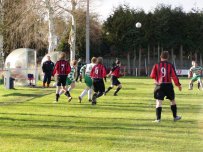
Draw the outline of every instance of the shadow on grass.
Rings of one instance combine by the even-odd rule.
[[[17,93],[13,93],[9,94],[3,95],[3,97],[15,96],[24,97],[37,97],[35,98],[40,97],[43,95],[37,94],[31,94]]]
[[[43,125],[43,123],[47,124],[52,123],[56,123],[56,127],[57,125],[58,127],[59,123],[70,124],[77,124],[77,123],[82,125],[89,125],[90,122],[97,125],[100,126],[104,126],[104,125],[108,126],[112,125],[112,122],[114,122],[113,125],[124,126],[124,125],[127,127],[129,125],[134,127],[135,125],[138,126],[152,126],[156,125],[156,123],[152,123],[150,119],[148,118],[133,118],[113,117],[106,117],[98,116],[100,117],[90,116],[73,116],[61,115],[41,114],[36,114],[12,113],[0,113],[2,115],[14,115],[11,117],[0,117],[0,120],[3,121],[7,121],[20,122],[18,121],[24,122],[28,122],[39,123]],[[180,127],[182,128],[188,128],[188,126],[187,125],[192,125],[197,124],[197,121],[193,120],[182,120],[178,123],[188,124]],[[37,119],[14,118],[13,116],[29,116],[31,117],[36,116],[37,118],[44,117],[48,117],[46,120],[42,119],[43,120]],[[168,122],[166,123],[172,122],[172,124],[178,124],[170,120],[164,120],[164,122]],[[89,122],[88,124],[86,121],[83,120],[88,120]],[[48,119],[53,119],[54,117],[54,121]],[[131,121],[131,123],[130,123],[127,121]],[[159,124],[160,125],[163,127],[163,125]],[[133,122],[135,123],[132,124],[132,121]],[[21,125],[21,124],[22,123],[18,124]],[[15,124],[10,124],[13,125]]]
[[[170,125],[163,124],[152,123],[149,119],[137,119],[133,120],[136,122],[127,122],[125,123],[118,120],[113,122],[114,119],[106,119],[103,121],[97,119],[96,123],[95,120],[89,121],[87,124],[87,121],[79,119],[59,120],[54,121],[42,120],[32,120],[8,118],[2,118],[1,121],[5,120],[8,121],[15,121],[19,123],[5,123],[0,125],[8,128],[12,127],[16,128],[32,129],[30,128],[37,129],[53,129],[64,130],[69,129],[80,130],[80,131],[84,130],[95,131],[99,131],[103,130],[104,131],[111,130],[130,131],[134,131],[138,130],[143,131],[153,131],[157,130],[157,127],[161,129],[160,131],[164,132],[168,132],[168,128],[173,127],[174,127],[175,123],[171,124],[171,126],[169,121],[165,121],[165,122]],[[174,134],[179,133],[185,133],[185,130],[182,129],[188,129],[188,126],[183,126],[184,122],[180,122],[178,123],[182,125],[176,126]],[[190,126],[194,126],[191,123],[190,121]],[[173,133],[172,129],[171,128],[171,133]],[[194,125],[196,124],[194,121]],[[179,130],[176,129],[178,128]]]
[[[170,127],[170,137],[167,134],[167,138],[174,138],[173,136],[175,135],[176,139],[182,139],[182,136],[177,136],[177,134],[184,134],[186,133],[189,126],[192,127],[191,122],[186,125],[182,125],[186,123],[184,122],[175,123],[169,122],[169,121],[163,124],[156,124],[149,121],[151,120],[145,119],[132,119],[136,122],[125,122],[125,123],[120,120],[113,122],[114,119],[109,119],[107,122],[107,119],[103,120],[98,120],[98,118],[97,117],[97,122],[93,121],[84,121],[86,120],[81,121],[81,119],[77,118],[66,120],[63,121],[59,120],[54,121],[44,120],[26,120],[10,118],[10,119],[6,118],[2,118],[1,120],[5,120],[18,121],[18,123],[3,123],[0,125],[2,125],[7,128],[23,128],[27,130],[28,129],[34,129],[51,130],[48,132],[52,132],[51,129],[56,129],[56,132],[60,130],[61,134],[59,136],[63,135],[63,130],[66,131],[70,129],[71,130],[79,131],[79,133],[83,132],[94,133],[101,133],[108,134],[112,131],[109,130],[115,131],[119,131],[126,132],[132,131],[135,132],[139,131],[147,133],[155,132],[155,134],[159,133],[160,132],[164,133],[168,133]],[[56,141],[60,140],[61,141],[66,142],[68,136],[69,138],[71,133],[71,132],[67,135],[66,133],[66,138],[59,138],[53,135],[57,133],[54,133],[44,134],[43,135],[42,130],[41,134],[39,133],[35,135],[27,133],[27,136],[23,136],[23,134],[7,133],[1,133],[1,137],[10,137],[15,138],[13,137],[21,138],[21,134],[24,139],[35,139],[42,140],[41,137],[45,140]],[[88,120],[89,120],[93,117],[84,117]],[[105,138],[111,138],[115,141],[114,137],[109,137],[109,136]],[[198,137],[195,137],[194,140],[198,140]],[[84,138],[80,137],[79,137],[81,141]],[[76,140],[78,139],[73,138],[72,141]],[[99,138],[104,138],[100,136]],[[174,128],[172,127],[177,126]],[[74,134],[77,136],[79,135]],[[191,132],[193,132],[192,129]],[[94,136],[94,134],[91,135]],[[181,125],[176,125],[179,124]]]
[[[27,93],[28,94],[24,93],[13,93],[2,95],[4,97],[17,97],[15,98],[20,97],[25,97],[20,99],[22,100],[14,100],[6,102],[4,101],[5,102],[0,102],[0,106],[2,106],[14,104],[22,103],[30,101],[37,98],[41,98],[42,97],[53,93],[53,91],[49,90],[51,91],[46,91],[46,93],[42,92],[44,93],[39,92],[31,93],[33,94]]]

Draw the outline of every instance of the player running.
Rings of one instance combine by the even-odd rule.
[[[181,85],[177,76],[173,65],[167,61],[169,57],[169,55],[168,51],[163,51],[161,54],[161,60],[159,63],[155,64],[152,70],[150,77],[154,79],[155,81],[156,86],[154,92],[154,97],[156,100],[156,118],[155,122],[160,122],[161,120],[162,104],[162,100],[163,102],[165,95],[167,99],[169,99],[171,102],[171,108],[173,115],[174,121],[180,120],[182,118],[179,116],[177,116],[177,108],[175,100],[175,95],[173,86],[172,82],[172,78],[175,84],[179,89],[180,92],[182,89]]]
[[[91,63],[84,65],[80,70],[80,75],[82,75],[82,73],[85,73],[84,80],[85,78],[85,83],[87,87],[86,87],[78,98],[79,102],[81,103],[83,97],[88,93],[88,99],[91,103],[92,101],[92,89],[93,83],[91,78],[90,75],[92,69],[96,64],[97,59],[98,58],[94,57],[91,59]]]
[[[203,74],[203,69],[200,65],[199,67],[197,63],[198,62],[192,61],[192,66],[189,71],[188,78],[191,78],[191,80],[189,84],[189,90],[192,90],[193,88],[193,83],[196,81],[198,81],[198,88],[200,91],[200,88],[203,89],[203,85],[201,80],[202,72]]]
[[[110,76],[111,74],[111,81],[112,83],[110,87],[105,91],[105,95],[115,86],[117,86],[117,88],[115,92],[114,91],[114,96],[117,96],[117,94],[122,87],[122,86],[119,80],[117,79],[121,76],[120,72],[121,62],[118,60],[116,60],[116,65],[114,66],[113,67],[109,74],[106,76]]]
[[[66,92],[65,94],[68,98],[69,101],[71,97],[71,96],[69,92],[66,87],[66,83],[67,75],[70,73],[71,69],[69,62],[65,60],[66,56],[65,53],[61,53],[59,57],[59,61],[56,62],[53,73],[53,76],[56,75],[56,84],[57,82],[56,91],[56,103],[58,102],[60,95],[59,96],[60,89],[64,90]]]
[[[67,78],[66,81],[66,85],[70,87],[67,89],[69,93],[70,92],[71,92],[72,89],[75,88],[75,77],[77,64],[77,60],[73,60],[71,63],[71,69],[70,73],[69,73]],[[60,95],[64,93],[66,91],[62,90],[61,90],[59,94]],[[71,97],[68,99],[69,103],[72,99],[72,97]]]
[[[106,71],[104,66],[103,63],[103,59],[102,57],[98,57],[96,63],[96,64],[93,68],[90,74],[90,76],[93,80],[93,82],[94,92],[95,92],[92,98],[92,105],[96,105],[96,99],[102,96],[105,91],[105,87],[103,79],[106,75]]]

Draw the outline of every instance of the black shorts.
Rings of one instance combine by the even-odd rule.
[[[47,84],[50,84],[51,80],[51,78],[52,74],[49,72],[47,73],[45,73],[43,81],[45,84],[47,81]]]
[[[93,79],[93,84],[94,92],[103,92],[101,93],[105,92],[105,87],[103,79]]]
[[[67,75],[57,75],[56,80],[57,86],[66,86],[66,83]]]
[[[117,86],[121,84],[120,82],[116,76],[112,76],[111,78],[112,82],[112,85],[116,85]]]
[[[174,90],[172,83],[168,83],[170,84],[164,84],[156,85],[155,89],[154,90],[154,98],[160,100],[164,100],[165,96],[167,98],[165,99],[173,100],[175,99],[175,95]]]

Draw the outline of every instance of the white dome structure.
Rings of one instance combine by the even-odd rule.
[[[36,80],[38,79],[37,68],[37,60],[36,51],[32,49],[26,48],[21,48],[13,51],[7,56],[5,63],[5,69],[10,70],[11,77],[15,79],[15,85],[25,86],[29,84],[28,78],[28,74],[33,74],[34,78],[35,86],[36,84]]]
[[[41,66],[47,59],[47,56],[50,56],[52,62],[56,63],[59,58],[59,56],[61,52],[57,52],[59,51],[55,52],[51,52],[45,55],[42,60],[41,62]]]

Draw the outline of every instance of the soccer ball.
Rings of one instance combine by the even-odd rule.
[[[136,28],[141,28],[142,24],[139,22],[138,22],[135,24]]]
[[[53,85],[53,87],[56,87],[56,82],[54,82]]]

